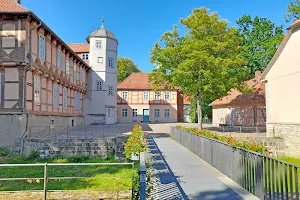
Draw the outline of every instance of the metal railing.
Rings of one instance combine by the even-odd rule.
[[[27,138],[54,138],[67,139],[65,138],[72,139],[90,139],[97,138],[110,137],[114,137],[121,136],[122,133],[128,132],[133,128],[119,126],[113,130],[112,131],[112,127],[107,125],[103,126],[95,125],[83,125],[79,126],[30,126]]]
[[[140,197],[140,200],[146,200],[146,184],[147,186],[146,180],[147,182],[146,173],[146,168],[145,157],[145,153],[143,152],[141,153],[140,154],[140,195],[139,193]]]
[[[265,200],[271,200],[276,199],[287,200],[292,199],[299,200],[299,169],[300,167],[268,156],[238,148],[234,148],[227,144],[216,140],[193,134],[194,133],[185,132],[174,127],[171,127],[171,136],[178,142],[202,159],[237,183],[260,199]]]
[[[222,132],[229,132],[246,133],[266,133],[266,127],[264,126],[254,126],[250,127],[244,126],[215,126],[213,127],[205,127],[205,129],[213,131]]]
[[[49,192],[66,191],[81,191],[79,190],[50,190],[48,189],[48,185],[51,180],[54,181],[68,180],[77,179],[85,179],[94,178],[90,176],[81,177],[77,176],[60,176],[56,177],[52,176],[49,176],[49,168],[53,167],[62,166],[97,166],[111,166],[109,167],[118,166],[131,166],[131,174],[128,175],[130,176],[112,176],[98,177],[100,178],[98,179],[103,178],[121,179],[122,178],[127,179],[131,179],[131,190],[133,193],[134,173],[134,162],[130,163],[55,163],[33,164],[0,164],[0,173],[2,169],[6,167],[10,168],[15,167],[43,167],[43,177],[8,177],[4,178],[2,173],[0,180],[1,181],[12,181],[41,180],[43,183],[43,190],[16,190],[4,191],[0,191],[0,195],[1,193],[24,192],[43,192],[43,200],[47,200],[47,196]],[[96,191],[98,190],[93,190]]]

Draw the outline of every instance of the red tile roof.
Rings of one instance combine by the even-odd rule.
[[[189,97],[185,96],[184,95],[183,104],[186,105],[190,105],[191,104],[190,99]]]
[[[243,93],[236,89],[231,89],[228,93],[228,95],[218,99],[212,102],[209,106],[213,106],[224,105],[234,103],[248,102],[257,101],[264,101],[265,99],[265,83],[260,81],[256,78],[255,78],[245,82],[245,84],[253,91],[246,93],[243,94]]]
[[[153,86],[152,88],[151,84],[148,79],[148,73],[139,72],[137,73],[133,73],[126,78],[126,79],[119,83],[117,88],[120,89],[153,89]]]
[[[30,11],[19,4],[14,2],[11,0],[0,0],[0,12],[27,12]]]
[[[68,44],[68,45],[74,52],[79,53],[89,52],[89,44]]]

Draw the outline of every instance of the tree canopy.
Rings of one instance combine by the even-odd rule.
[[[290,22],[296,20],[300,18],[300,0],[294,0],[294,2],[290,2],[285,17],[286,22]]]
[[[272,58],[276,51],[278,46],[282,40],[283,36],[283,26],[277,26],[269,20],[265,18],[261,18],[257,16],[252,19],[250,15],[243,15],[237,22],[239,27],[238,31],[240,36],[244,38],[241,43],[245,48],[241,52],[242,56],[246,59],[246,64],[249,69],[251,73],[250,76],[252,77],[256,70],[263,71]]]
[[[130,74],[137,72],[141,72],[140,71],[138,67],[132,60],[128,58],[127,58],[122,57],[118,58],[118,66],[117,77],[118,83],[122,81],[127,78]]]
[[[197,104],[199,128],[202,128],[201,106],[203,99],[209,98],[214,99],[226,94],[230,88],[240,88],[241,82],[245,80],[249,71],[245,66],[246,62],[240,52],[245,48],[241,45],[242,39],[234,27],[228,27],[228,21],[220,19],[219,15],[213,11],[211,14],[207,8],[193,9],[192,14],[185,19],[181,19],[181,22],[188,31],[182,36],[179,35],[177,25],[173,30],[163,34],[159,42],[155,43],[154,47],[151,52],[151,56],[150,61],[156,65],[150,75],[150,80],[158,87],[163,84],[175,87],[180,87],[183,92],[190,97],[197,96]]]

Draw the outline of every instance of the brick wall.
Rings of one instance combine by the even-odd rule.
[[[111,153],[115,153],[117,159],[124,158],[123,152],[124,148],[122,143],[127,141],[127,139],[123,137],[117,138],[111,138],[89,139],[25,139],[24,144],[24,155],[28,155],[33,151],[37,151],[51,157],[58,156],[76,156],[80,155],[89,156],[96,156],[100,157],[105,158]]]

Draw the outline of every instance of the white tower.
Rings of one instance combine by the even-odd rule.
[[[91,68],[88,73],[88,90],[84,102],[84,113],[86,120],[86,124],[115,124],[117,120],[116,112],[117,108],[117,53],[118,41],[111,32],[104,28],[104,20],[102,20],[102,27],[94,31],[88,36],[87,41],[90,45],[89,56],[89,64]]]

